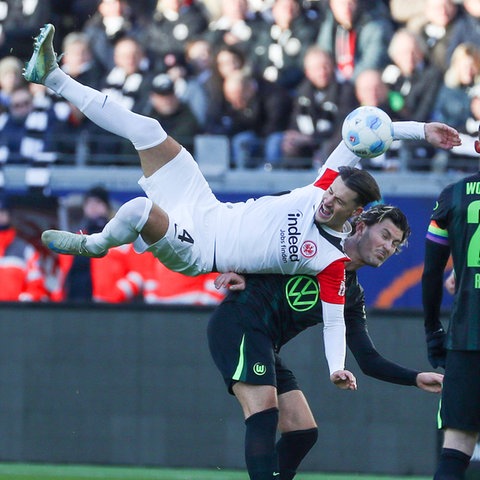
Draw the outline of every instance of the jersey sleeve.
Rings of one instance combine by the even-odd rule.
[[[347,345],[354,356],[360,368],[364,374],[383,381],[403,385],[416,386],[416,378],[419,372],[415,370],[404,367],[383,357],[377,350],[368,332],[366,323],[350,317],[350,312],[345,311]]]
[[[320,297],[322,301],[334,304],[345,304],[345,262],[348,261],[348,257],[344,257],[333,262],[320,272],[317,276],[320,288]]]
[[[434,332],[441,328],[440,313],[443,294],[443,280],[444,272],[450,253],[447,227],[449,216],[449,208],[452,190],[448,186],[440,195],[435,205],[427,231],[426,235],[424,268],[422,276],[422,300],[424,316],[424,326],[426,332]]]
[[[346,340],[348,348],[351,351],[363,373],[374,378],[387,382],[404,385],[416,386],[416,378],[419,372],[408,368],[403,367],[383,357],[377,350],[368,332],[364,293],[363,289],[359,283],[355,273],[350,272],[347,281],[347,293],[345,309]]]
[[[425,140],[425,123],[421,122],[411,121],[404,121],[400,122],[393,122],[394,140]]]
[[[338,175],[339,166],[355,166],[358,162],[361,159],[350,150],[342,140],[335,149],[329,156],[325,163],[320,170],[316,180],[315,179],[314,185],[324,190],[328,188]]]
[[[322,311],[324,323],[323,333],[324,337],[324,347],[330,374],[338,370],[343,370],[345,365],[346,344],[345,335],[344,309],[345,295],[345,268],[344,263],[345,260],[338,260],[334,262],[317,275],[320,287],[320,296],[322,303]]]

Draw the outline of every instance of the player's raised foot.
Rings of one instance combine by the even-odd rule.
[[[57,253],[63,254],[74,255],[96,258],[104,257],[107,253],[107,251],[96,253],[90,252],[86,247],[86,236],[82,234],[78,234],[64,231],[54,230],[47,230],[42,233],[41,239],[43,244],[51,250]]]
[[[23,71],[23,76],[27,81],[40,84],[44,84],[45,79],[49,73],[58,67],[57,56],[53,48],[53,39],[55,31],[55,27],[51,24],[47,24],[41,28],[39,35],[34,39],[34,50],[30,59],[27,63]]]

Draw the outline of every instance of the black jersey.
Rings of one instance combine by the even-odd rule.
[[[322,322],[322,305],[318,302],[319,292],[318,283],[314,276],[300,275],[290,276],[270,275],[247,275],[247,289],[237,292],[230,292],[223,302],[233,302],[245,305],[244,312],[249,321],[259,323],[258,327],[267,331],[276,350],[307,328]],[[387,360],[377,351],[369,335],[366,322],[365,303],[363,287],[359,284],[356,272],[347,271],[346,278],[345,316],[347,345],[363,372],[368,375],[382,380],[404,385],[416,385],[417,371],[405,368]]]
[[[426,271],[434,271],[435,267],[443,269],[449,254],[452,255],[456,279],[456,291],[447,340],[447,348],[458,350],[480,350],[480,186],[480,172],[445,188],[441,193],[435,205],[427,235],[425,266]],[[442,287],[424,282],[423,286],[426,309],[427,320],[433,323],[439,314]]]

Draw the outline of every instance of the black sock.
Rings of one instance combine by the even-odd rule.
[[[245,422],[246,427],[245,442],[245,456],[248,472],[251,480],[272,480],[274,472],[278,472],[278,460],[275,447],[276,433],[278,421],[278,408],[274,407],[257,413],[249,417]]]
[[[277,448],[280,472],[280,480],[291,480],[296,476],[296,471],[301,462],[317,441],[318,435],[318,428],[310,428],[312,429],[292,431],[283,434],[277,444]]]
[[[434,478],[434,480],[461,480],[465,478],[465,472],[468,467],[470,460],[470,456],[458,450],[447,448],[443,448],[441,452],[440,458]]]

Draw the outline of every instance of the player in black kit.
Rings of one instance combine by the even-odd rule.
[[[319,289],[314,277],[305,275],[286,276],[280,275],[247,275],[245,284],[235,273],[219,275],[216,286],[225,286],[238,283],[242,291],[231,292],[214,313],[208,326],[208,337],[211,354],[229,389],[240,402],[246,419],[245,454],[250,480],[293,479],[298,466],[317,440],[317,426],[305,397],[301,391],[293,374],[284,364],[278,354],[281,347],[300,332],[322,321],[322,307],[318,301]],[[347,345],[364,373],[378,379],[398,384],[417,386],[427,391],[436,392],[441,391],[442,375],[432,372],[420,372],[402,367],[382,357],[375,348],[367,332],[364,292],[357,278],[356,270],[365,265],[378,267],[405,244],[410,233],[407,219],[398,208],[386,205],[377,205],[362,213],[355,223],[353,234],[345,240],[345,252],[351,261],[347,263],[345,316]],[[277,426],[282,435],[275,445]]]
[[[446,187],[441,193],[435,205],[427,233],[424,270],[422,283],[425,329],[429,359],[433,367],[445,367],[445,378],[439,418],[439,427],[445,431],[443,445],[434,480],[459,480],[464,478],[480,432],[480,209],[480,172]],[[447,334],[444,330],[440,319],[444,270],[450,255],[452,255],[455,275],[455,295]],[[475,151],[480,152],[478,140]]]

